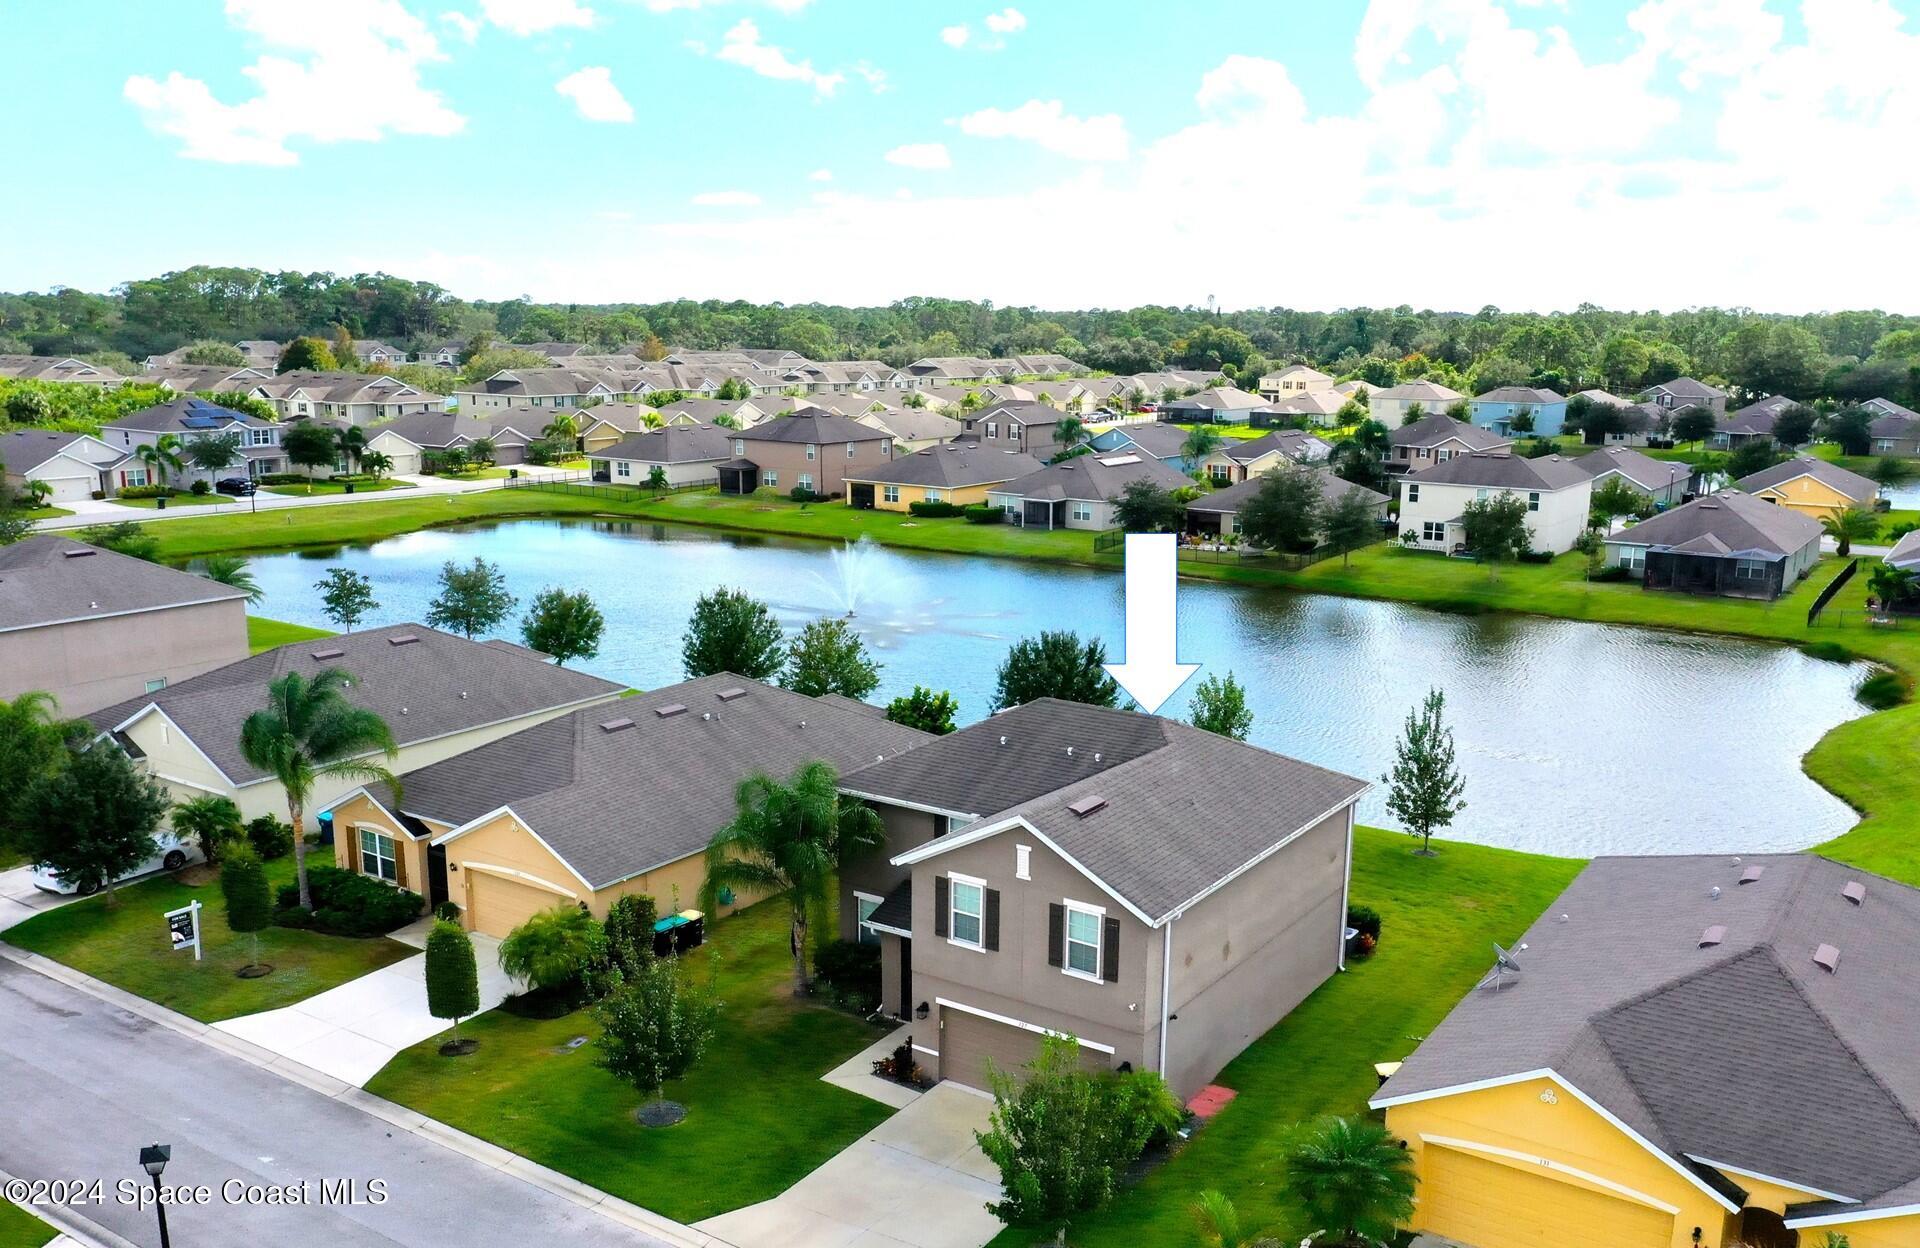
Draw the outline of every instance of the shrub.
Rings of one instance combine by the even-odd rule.
[[[909,512],[917,517],[930,518],[948,518],[961,516],[966,508],[947,502],[919,501],[909,504]]]
[[[978,524],[996,524],[1005,522],[1006,514],[1002,509],[983,505],[973,505],[964,508],[963,514],[967,523]]]
[[[436,920],[458,923],[462,911],[458,904],[448,900],[440,903],[434,907],[433,914]]]
[[[1879,670],[1867,676],[1855,690],[1855,697],[1862,704],[1874,710],[1886,710],[1901,705],[1910,699],[1912,688],[1911,680],[1902,673],[1888,670]]]
[[[272,923],[273,915],[266,878],[260,859],[249,849],[237,846],[230,851],[222,868],[220,880],[230,931],[250,936],[249,968],[258,965],[258,933]]]
[[[269,814],[264,814],[246,824],[245,836],[255,853],[264,861],[272,861],[284,857],[293,851],[293,838],[291,826]]]
[[[1516,553],[1516,560],[1521,563],[1532,564],[1548,564],[1552,562],[1555,556],[1552,552],[1542,551],[1525,550]]]
[[[539,912],[511,931],[499,948],[499,965],[504,972],[542,993],[562,995],[575,1002],[595,998],[604,986],[607,959],[606,938],[600,923],[583,907],[564,904]]]
[[[307,870],[313,907],[310,915],[300,909],[297,883],[283,884],[278,893],[276,922],[283,926],[308,927],[345,936],[369,936],[385,934],[413,920],[419,913],[422,899],[416,894],[337,867],[316,864]]]
[[[1627,581],[1630,577],[1628,569],[1620,565],[1612,565],[1601,569],[1593,573],[1589,579],[1594,582],[1603,583],[1611,583]]]
[[[815,970],[819,980],[824,982],[835,1002],[865,1012],[878,1008],[881,996],[880,946],[836,939],[822,945],[815,953]]]
[[[124,499],[146,499],[164,497],[171,497],[175,492],[171,487],[156,485],[125,486],[118,491],[118,496]]]
[[[789,493],[789,498],[796,503],[809,503],[822,500],[823,496],[810,489],[800,486],[795,486]]]
[[[1361,935],[1369,937],[1376,941],[1380,938],[1382,926],[1381,917],[1377,911],[1365,905],[1350,905],[1347,914],[1347,925],[1353,928]]]
[[[1802,646],[1802,651],[1810,657],[1824,661],[1839,663],[1852,663],[1855,658],[1854,654],[1841,644],[1829,641],[1808,642]]]
[[[264,474],[255,479],[258,484],[269,485],[288,485],[305,484],[309,481],[308,477],[302,474],[288,473],[276,473],[274,474]]]
[[[454,1025],[454,1047],[460,1043],[459,1020],[478,1012],[480,1004],[476,959],[470,938],[460,926],[447,920],[437,920],[426,942],[425,975],[429,1012],[435,1018],[452,1021]]]

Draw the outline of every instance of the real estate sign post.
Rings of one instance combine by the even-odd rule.
[[[196,961],[201,960],[202,952],[200,921],[201,902],[194,900],[185,907],[165,913],[173,950],[178,951],[190,945]]]

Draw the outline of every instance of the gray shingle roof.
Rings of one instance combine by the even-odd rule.
[[[871,419],[881,428],[900,440],[915,441],[930,439],[951,440],[960,436],[964,427],[961,422],[931,409],[891,408],[872,414]],[[813,402],[820,408],[852,417],[861,416],[879,398],[878,391],[839,396],[822,396]],[[829,404],[827,400],[836,397],[849,401],[841,404]]]
[[[819,445],[878,440],[890,441],[892,435],[837,414],[816,410],[807,410],[774,419],[735,433],[733,437],[755,442],[803,443]]]
[[[1236,514],[1260,489],[1266,478],[1259,476],[1204,494],[1187,504],[1187,512],[1207,514]],[[1329,505],[1349,493],[1358,491],[1370,503],[1377,505],[1388,502],[1387,495],[1344,480],[1325,467],[1309,468],[1320,488],[1323,500]]]
[[[928,740],[927,734],[837,702],[814,698],[728,674],[717,674],[578,711],[402,776],[405,813],[457,826],[506,805],[594,888],[699,853],[735,813],[734,790],[740,782],[757,773],[783,779],[804,763],[823,759],[843,771]],[[391,808],[392,794],[374,785],[374,797]],[[623,720],[632,724],[610,732],[601,726]],[[656,712],[674,706],[686,708],[665,718]]]
[[[1323,458],[1332,448],[1328,442],[1304,431],[1288,429],[1275,431],[1257,439],[1244,440],[1232,439],[1223,444],[1220,451],[1237,463],[1249,463],[1275,452],[1295,461],[1314,451],[1316,444],[1322,453],[1316,457]]]
[[[1609,537],[1611,543],[1678,547],[1708,536],[1719,540],[1726,552],[1759,550],[1786,556],[1819,541],[1824,529],[1815,518],[1741,493],[1725,493],[1693,501],[1655,516]]]
[[[59,621],[85,619],[245,597],[244,592],[201,577],[63,537],[38,534],[0,548],[0,631],[35,627]]]
[[[275,423],[189,395],[116,417],[102,427],[158,432],[181,433],[192,427],[187,424],[188,419],[213,421],[220,429],[272,427]]]
[[[1860,1200],[1866,1208],[1900,1202],[1920,1188],[1920,1064],[1912,1058],[1912,1038],[1920,1026],[1920,994],[1912,990],[1910,969],[1920,949],[1920,891],[1809,854],[1751,858],[1665,857],[1599,859],[1589,865],[1525,936],[1521,974],[1499,990],[1479,989],[1467,995],[1379,1092],[1383,1101],[1551,1068],[1676,1160],[1689,1154]],[[1813,952],[1825,943],[1841,951],[1835,971],[1815,965]],[[1841,894],[1850,881],[1865,884],[1865,899],[1856,906]],[[1702,945],[1709,926],[1725,927],[1718,944]],[[1756,865],[1765,869],[1751,884],[1737,881]]]
[[[1858,503],[1864,504],[1871,501],[1878,493],[1878,484],[1871,479],[1827,461],[1808,456],[1798,456],[1735,481],[1735,488],[1748,493],[1780,485],[1801,476],[1810,476]]]
[[[1896,566],[1920,570],[1920,530],[1913,530],[1901,536],[1883,558],[1884,562]]]
[[[964,441],[943,444],[902,456],[878,467],[849,474],[848,479],[864,482],[944,488],[951,488],[1008,482],[1028,476],[1040,470],[1041,462],[1027,453],[996,450],[978,442]]]
[[[1002,401],[983,408],[965,418],[969,423],[976,424],[990,419],[1008,421],[1024,426],[1052,426],[1064,418],[1065,414],[1048,404],[1033,400],[1015,400]]]
[[[88,719],[104,732],[155,705],[234,782],[245,784],[265,777],[244,759],[237,748],[242,724],[248,715],[265,705],[267,683],[293,670],[308,675],[328,667],[344,669],[353,679],[346,698],[382,717],[401,746],[618,693],[623,686],[583,672],[542,662],[525,650],[475,642],[417,624],[402,624],[281,646],[89,715]],[[418,640],[394,645],[396,639],[410,636]]]
[[[724,461],[731,456],[731,444],[727,431],[710,426],[669,426],[643,432],[626,438],[611,447],[588,453],[589,460],[628,460],[647,463],[669,464]]]
[[[1589,475],[1571,460],[1557,454],[1532,459],[1505,452],[1473,452],[1460,455],[1407,475],[1406,480],[1529,490],[1556,490],[1589,482]]]
[[[1008,483],[995,492],[1032,500],[1066,500],[1098,501],[1116,499],[1130,482],[1144,479],[1171,491],[1192,485],[1191,479],[1162,461],[1153,457],[1121,452],[1082,455],[1044,468]]]
[[[1690,377],[1679,377],[1663,383],[1658,383],[1648,388],[1650,392],[1663,392],[1679,399],[1692,400],[1707,400],[1726,397],[1726,392],[1718,388]]]
[[[0,471],[21,476],[57,455],[66,448],[84,440],[88,436],[83,434],[35,429],[27,429],[0,434]]]
[[[1375,390],[1371,397],[1412,402],[1416,401],[1431,405],[1435,404],[1446,405],[1467,397],[1448,387],[1429,381],[1420,380],[1401,383],[1388,388]]]
[[[1548,405],[1565,401],[1562,395],[1549,389],[1520,386],[1496,387],[1475,397],[1476,402]]]
[[[1592,451],[1573,460],[1574,465],[1596,479],[1604,473],[1615,472],[1649,492],[1685,483],[1692,475],[1691,467],[1681,462],[1657,460],[1631,448],[1615,447]]]
[[[390,420],[364,427],[365,436],[370,440],[382,433],[391,433],[422,448],[444,449],[458,443],[494,436],[494,425],[475,417],[444,411],[423,411],[400,415]]]
[[[1392,446],[1433,447],[1452,439],[1473,450],[1489,450],[1511,446],[1511,440],[1500,437],[1490,431],[1446,415],[1442,412],[1432,412],[1415,421],[1389,432],[1389,441]]]

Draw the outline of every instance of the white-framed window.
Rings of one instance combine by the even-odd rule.
[[[997,439],[997,428],[996,424],[989,422],[985,427],[986,435],[987,439],[992,440]]]
[[[1411,503],[1418,502],[1420,495],[1420,487],[1418,483],[1408,482],[1405,487],[1405,501]]]
[[[1083,502],[1072,502],[1070,506],[1070,514],[1072,519],[1076,521],[1091,522],[1093,518],[1093,507],[1091,503]]]
[[[630,461],[617,461],[615,468],[617,477],[630,477],[632,474],[632,466]]]
[[[900,491],[898,485],[887,485],[882,487],[882,493],[883,501],[890,503],[898,503],[900,500]]]
[[[167,678],[162,677],[151,679],[145,682],[145,692],[150,693],[159,692],[167,687]]]
[[[1631,546],[1621,548],[1618,565],[1631,571],[1644,571],[1646,551],[1644,547]]]
[[[863,944],[878,944],[880,939],[879,934],[868,926],[869,919],[882,902],[882,898],[869,894],[856,892],[857,928],[856,942]]]
[[[1765,578],[1765,564],[1762,560],[1744,559],[1738,559],[1736,563],[1734,575],[1737,580],[1760,580]]]
[[[1541,496],[1539,492],[1535,491],[1528,493],[1528,511],[1537,513],[1540,509],[1540,502]]]
[[[768,470],[763,473],[763,478],[762,482],[763,486],[774,487],[778,485],[778,475],[776,471]]]
[[[938,503],[943,501],[943,492],[937,489],[928,489],[924,491],[924,501],[932,503]]]
[[[397,882],[397,858],[394,838],[364,827],[358,829],[361,867],[361,873],[391,882]]]
[[[1881,453],[1891,452],[1894,448],[1895,442],[1891,439],[1878,439],[1875,444],[1876,452]]]
[[[131,468],[123,472],[123,486],[139,487],[149,485],[148,473],[145,468]]]
[[[270,428],[251,428],[249,432],[249,444],[255,446],[272,446],[275,441],[275,431]]]
[[[1423,522],[1422,537],[1424,541],[1432,543],[1445,542],[1445,522],[1433,521]]]
[[[845,444],[846,450],[846,458],[850,460],[855,458],[856,445],[851,441]]]
[[[805,458],[809,461],[816,460],[818,447],[814,444],[808,444],[805,449]]]
[[[1076,977],[1097,981],[1101,979],[1103,909],[1068,900],[1065,904],[1065,918],[1063,972]]]
[[[744,456],[744,441],[739,439],[735,439],[732,444],[733,452],[735,456]]]
[[[805,490],[812,491],[814,482],[811,473],[803,473],[798,475],[796,484],[800,488]]]
[[[973,878],[955,875],[949,877],[949,940],[953,943],[981,950],[985,949],[984,918],[984,882]]]

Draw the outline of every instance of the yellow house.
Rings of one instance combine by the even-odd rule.
[[[1041,469],[1041,462],[1025,452],[1000,450],[970,439],[937,444],[868,470],[862,475],[848,475],[846,497],[849,506],[906,513],[915,502],[984,505],[991,489]]]
[[[1911,1053],[1920,1007],[1908,970],[1920,952],[1920,892],[1811,855],[1597,859],[1384,1084],[1372,1103],[1413,1154],[1418,1181],[1413,1229],[1479,1248],[1820,1248],[1834,1232],[1855,1248],[1920,1247],[1920,1066]]]
[[[533,914],[555,906],[584,905],[599,918],[622,895],[647,894],[664,914],[695,907],[705,875],[705,846],[735,816],[734,788],[753,774],[785,779],[802,764],[824,760],[843,772],[925,741],[926,733],[887,721],[878,710],[840,697],[813,698],[723,673],[580,711],[403,775],[399,798],[380,784],[357,788],[331,805],[337,865],[460,907],[465,927],[502,937]],[[758,898],[740,895],[719,907],[722,914]]]
[[[1871,508],[1878,492],[1877,482],[1826,461],[1808,456],[1799,456],[1736,481],[1733,488],[1824,521],[1854,507]]]

